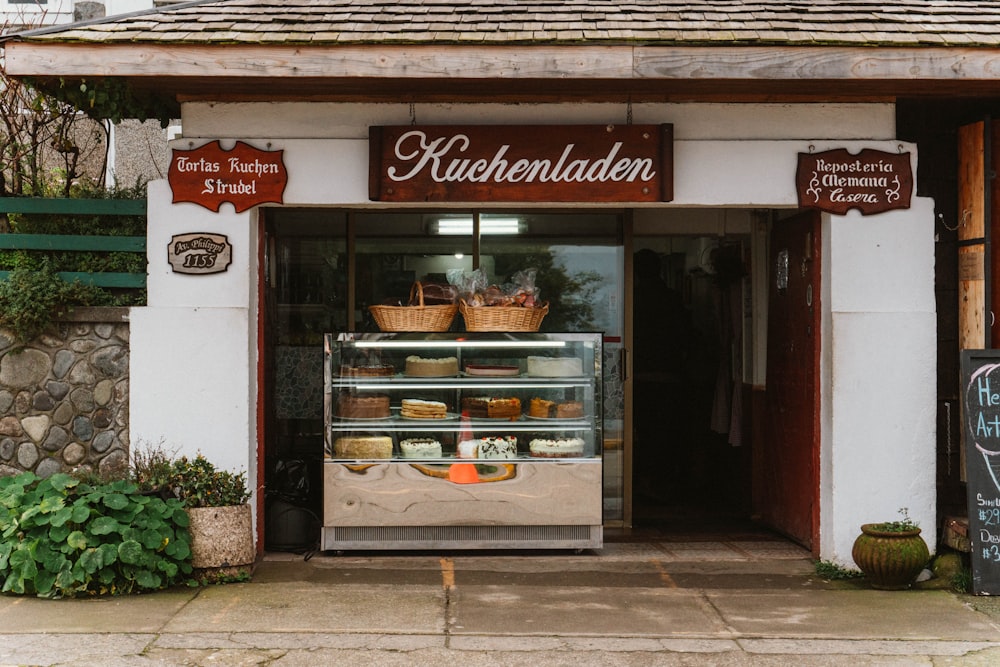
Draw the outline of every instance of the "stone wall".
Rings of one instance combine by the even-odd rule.
[[[30,470],[44,477],[60,471],[83,470],[109,474],[122,469],[128,464],[129,370],[129,329],[127,308],[81,308],[68,318],[54,325],[50,332],[24,346],[19,346],[9,333],[0,331],[0,476]]]

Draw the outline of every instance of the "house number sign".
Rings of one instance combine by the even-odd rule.
[[[837,149],[818,153],[799,153],[796,182],[799,206],[843,215],[853,208],[858,209],[863,216],[895,209],[909,209],[913,187],[913,178],[909,153],[890,153],[867,148],[853,155],[847,149]]]
[[[218,140],[191,150],[173,150],[168,173],[168,181],[173,194],[173,203],[190,202],[200,205],[217,213],[224,202],[232,203],[237,214],[263,203],[282,203],[288,176],[283,161],[283,150],[261,150],[243,142],[237,142],[231,150],[224,150]]]
[[[173,271],[177,273],[202,275],[225,272],[232,261],[232,247],[225,235],[205,233],[189,233],[173,236],[168,246],[168,261]]]
[[[373,201],[406,202],[488,201],[493,202],[643,202],[671,201],[673,197],[672,125],[410,126],[374,126],[370,128],[369,197]]]

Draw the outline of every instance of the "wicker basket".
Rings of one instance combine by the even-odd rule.
[[[506,332],[517,331],[538,331],[541,323],[548,312],[548,302],[544,302],[540,307],[503,306],[470,306],[462,299],[458,307],[465,321],[465,327],[467,331],[502,331]]]
[[[370,306],[369,309],[376,323],[382,332],[444,332],[449,329],[458,309],[458,304],[424,305],[423,285],[418,281],[411,287],[410,302],[417,298],[418,305],[412,306],[386,306],[382,305]]]

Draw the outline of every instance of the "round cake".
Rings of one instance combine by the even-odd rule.
[[[513,436],[503,436],[499,437],[485,437],[480,439],[478,450],[478,456],[482,459],[513,459],[517,457],[517,439]]]
[[[492,365],[468,363],[464,366],[466,374],[472,376],[496,377],[509,376],[518,376],[520,372],[519,366],[505,365]]]
[[[462,412],[473,418],[491,418],[517,420],[521,415],[521,404],[519,399],[515,397],[490,397],[463,397],[461,401]]]
[[[334,454],[335,458],[359,459],[387,459],[392,458],[393,448],[392,438],[387,436],[346,436],[337,438],[334,442]]]
[[[437,401],[432,401],[420,399],[402,399],[400,415],[405,418],[416,419],[445,419],[447,416],[447,407],[445,403]]]
[[[355,365],[343,364],[339,366],[339,375],[345,377],[391,377],[395,371],[394,366],[389,364]]]
[[[552,419],[572,419],[584,417],[584,412],[583,403],[579,401],[573,401],[557,402],[539,398],[532,398],[529,403],[529,416],[537,418]]]
[[[414,355],[406,357],[404,374],[408,376],[419,377],[446,377],[458,375],[458,361],[456,357],[434,358],[424,358]]]
[[[583,375],[582,361],[575,357],[553,357],[527,356],[527,375],[538,377],[574,377]]]
[[[400,450],[403,458],[442,458],[442,446],[440,442],[436,440],[428,438],[413,438],[411,439],[405,439],[400,441]]]
[[[357,395],[344,392],[339,395],[335,415],[340,418],[355,419],[375,419],[386,418],[390,416],[390,409],[389,396],[384,394],[364,395]]]
[[[583,440],[579,438],[561,438],[559,439],[535,439],[530,441],[529,446],[529,452],[532,457],[547,458],[563,458],[578,457],[582,456],[585,444]]]

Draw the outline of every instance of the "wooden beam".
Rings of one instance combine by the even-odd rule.
[[[733,81],[905,81],[1000,82],[1000,48],[787,46],[726,46],[692,47],[627,45],[511,46],[389,45],[313,46],[291,45],[93,44],[8,41],[5,45],[7,75],[18,76],[94,77],[154,77],[169,90],[171,79],[194,77],[219,79],[330,78],[356,79],[383,78],[458,80],[586,80],[603,79],[642,81],[728,80]]]

